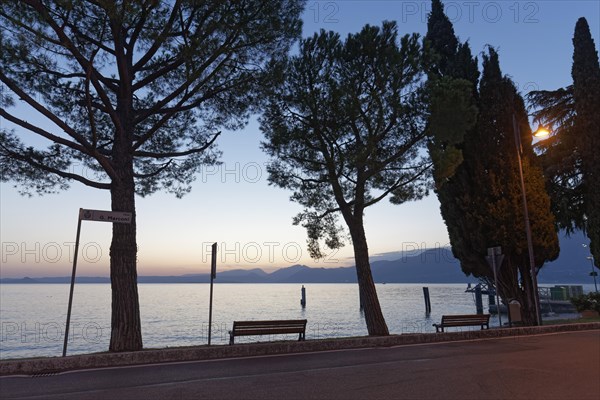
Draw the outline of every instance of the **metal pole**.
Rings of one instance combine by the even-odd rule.
[[[211,343],[212,317],[213,292],[213,282],[216,275],[216,263],[217,243],[213,243],[212,247],[211,262],[211,276],[210,287],[209,310],[209,316],[208,339],[208,344],[210,347]]]
[[[66,355],[68,343],[70,321],[75,281],[78,251],[80,237],[81,225],[81,219],[82,209],[80,208],[78,219],[75,247],[74,252],[74,256],[72,272],[69,297],[64,339],[63,350],[62,356],[65,357]]]
[[[209,318],[208,337],[208,344],[210,347],[211,343],[211,338],[212,318],[212,311],[213,291],[213,278],[211,274],[210,291],[210,295]]]
[[[541,318],[539,306],[539,300],[537,278],[532,240],[532,236],[528,210],[525,186],[522,166],[520,133],[515,114],[513,112],[513,124],[518,161],[521,186],[524,212],[525,226],[528,248],[529,257],[532,288],[533,293],[532,294],[535,307],[535,311],[536,325],[541,325]]]
[[[596,278],[597,273],[594,268],[594,260],[593,256],[588,256],[590,257],[586,257],[590,260],[592,269],[590,275],[592,276],[594,281],[595,291],[597,294],[598,290]]]
[[[501,304],[499,298],[499,292],[497,275],[496,260],[496,253],[494,250],[491,256],[492,258],[492,265],[494,274],[495,288],[496,306],[499,324],[500,329],[502,326],[501,314],[500,307]]]

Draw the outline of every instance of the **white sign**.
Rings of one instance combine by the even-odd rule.
[[[80,219],[85,220],[105,222],[130,224],[132,219],[132,215],[130,212],[126,212],[106,211],[98,210],[80,209]]]

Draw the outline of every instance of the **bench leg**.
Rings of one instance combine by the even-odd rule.
[[[233,333],[230,333],[230,338],[229,345],[233,345],[234,343],[234,337]]]

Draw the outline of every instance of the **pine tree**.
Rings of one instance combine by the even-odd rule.
[[[576,116],[573,93],[573,85],[551,91],[544,90],[531,92],[526,96],[531,105],[538,108],[533,114],[535,119],[549,129],[551,133],[550,137],[536,144],[540,154],[539,158],[543,168],[547,187],[551,200],[551,206],[558,228],[570,234],[578,230],[585,230],[584,186],[582,182],[582,165],[579,153],[576,149],[575,116]]]
[[[137,260],[135,195],[146,196],[162,189],[180,197],[188,192],[199,168],[207,164],[214,164],[218,155],[213,146],[222,129],[236,129],[244,126],[252,109],[257,103],[257,93],[268,62],[285,55],[291,44],[300,33],[303,2],[299,0],[221,1],[57,1],[24,0],[3,2],[0,8],[0,80],[8,90],[0,92],[0,116],[20,128],[16,131],[0,131],[0,180],[14,181],[23,192],[41,194],[68,188],[72,181],[111,192],[111,210],[132,213],[131,224],[114,224],[110,253],[110,271],[112,294],[110,351],[134,351],[143,348],[137,286]],[[28,112],[43,118],[22,119],[21,110],[13,109],[16,98]],[[86,174],[74,173],[73,164],[86,167]]]
[[[382,27],[366,26],[358,33],[349,35],[343,42],[337,33],[323,31],[301,42],[298,55],[289,58],[283,65],[283,81],[268,94],[269,105],[260,122],[266,139],[263,148],[272,157],[268,169],[270,183],[293,191],[291,199],[305,208],[293,221],[307,228],[310,255],[316,258],[322,255],[321,247],[336,248],[341,247],[340,233],[343,229],[336,221],[341,217],[352,241],[360,294],[369,335],[388,335],[388,329],[380,307],[371,271],[364,221],[366,209],[387,198],[398,204],[423,197],[428,191],[430,162],[422,152],[425,142],[424,115],[421,97],[423,75],[421,67],[421,48],[417,35],[406,35],[398,41],[396,23],[384,22]]]

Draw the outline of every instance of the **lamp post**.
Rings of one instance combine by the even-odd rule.
[[[597,293],[598,293],[598,289],[597,285],[596,276],[599,274],[595,271],[594,266],[594,258],[591,254],[590,256],[586,257],[591,263],[591,268],[590,276],[592,276],[594,281],[595,291]],[[586,248],[589,246],[586,244],[582,244],[583,247]]]
[[[598,289],[596,280],[596,276],[599,274],[594,270],[594,260],[593,256],[588,256],[587,259],[589,259],[591,263],[592,270],[589,274],[593,277],[595,289],[595,292],[598,293]]]
[[[537,274],[533,249],[531,228],[530,224],[525,186],[523,172],[521,155],[522,151],[520,130],[514,113],[512,115],[516,149],[518,158],[519,171],[522,195],[525,227],[528,249],[532,287],[532,294],[535,307],[535,313],[536,325],[541,325],[541,317],[539,301]],[[546,130],[541,128],[533,135],[537,137],[544,137],[550,133]]]

